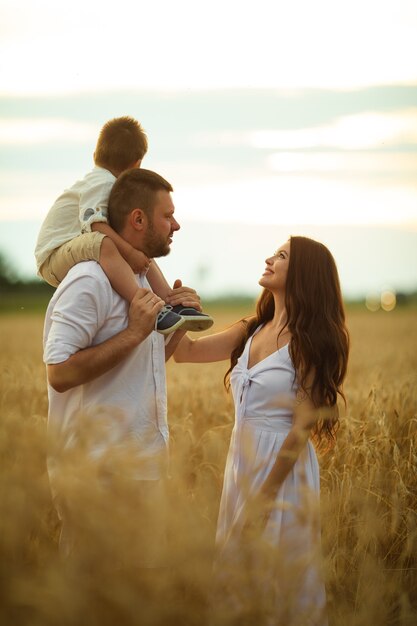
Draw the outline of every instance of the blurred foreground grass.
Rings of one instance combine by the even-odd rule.
[[[215,528],[228,442],[233,423],[232,401],[221,385],[227,363],[198,365],[168,363],[169,420],[171,431],[171,478],[169,490],[170,568],[153,576],[135,571],[133,555],[130,569],[117,570],[117,554],[123,548],[119,535],[128,537],[132,525],[141,523],[140,511],[124,511],[116,493],[96,510],[88,478],[92,468],[81,468],[81,481],[74,483],[80,501],[80,524],[89,522],[85,512],[94,517],[95,531],[89,534],[83,554],[63,565],[57,553],[59,523],[51,502],[45,462],[47,400],[41,342],[43,315],[22,313],[0,317],[1,424],[0,431],[1,476],[0,489],[0,623],[14,625],[206,624]],[[348,403],[335,449],[320,459],[322,487],[321,519],[324,562],[331,626],[411,625],[417,621],[417,433],[417,312],[412,310],[371,313],[353,310],[349,313],[352,353],[346,390]],[[210,311],[216,318],[215,329],[221,329],[250,310],[216,309]],[[259,620],[218,621],[225,624],[263,623]],[[100,522],[112,518],[115,533]],[[100,565],[99,555],[106,555],[107,568]]]

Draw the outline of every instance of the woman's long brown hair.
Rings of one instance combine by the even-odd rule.
[[[333,409],[317,421],[313,433],[320,444],[325,438],[329,444],[333,443],[338,425],[337,396],[339,395],[345,400],[343,392],[343,382],[346,375],[349,350],[349,336],[345,323],[345,315],[338,274],[335,262],[330,252],[324,245],[309,238],[296,236],[290,238],[290,254],[285,293],[285,304],[287,316],[286,324],[291,334],[289,350],[296,374],[298,386],[309,395],[315,407],[319,409]],[[228,388],[230,374],[243,350],[246,342],[260,324],[264,324],[273,318],[275,307],[273,294],[265,288],[258,301],[255,316],[245,320],[245,333],[243,339],[232,354],[230,367],[225,376],[225,383]]]

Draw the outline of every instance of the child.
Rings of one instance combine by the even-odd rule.
[[[130,303],[139,287],[133,274],[147,271],[147,278],[154,292],[165,301],[171,289],[156,263],[148,259],[143,252],[135,249],[118,235],[107,222],[107,207],[110,191],[117,177],[125,170],[139,167],[148,147],[147,137],[137,120],[126,116],[109,120],[101,130],[94,155],[95,168],[58,198],[48,213],[41,227],[35,250],[38,273],[46,282],[56,287],[75,264],[82,261],[95,260],[100,264],[115,291]],[[163,334],[169,334],[181,326],[184,330],[205,330],[214,323],[211,317],[192,308],[179,306],[173,307],[166,305],[157,316],[156,329]]]

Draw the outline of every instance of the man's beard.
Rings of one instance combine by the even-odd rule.
[[[149,227],[146,234],[145,240],[143,244],[143,252],[150,258],[155,258],[165,256],[169,254],[170,250],[170,246],[168,242],[168,238],[160,236],[154,231],[152,223],[149,223]]]

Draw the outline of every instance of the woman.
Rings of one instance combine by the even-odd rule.
[[[298,624],[322,624],[326,622],[324,589],[316,562],[320,541],[318,518],[319,468],[310,435],[321,445],[333,443],[338,423],[337,396],[343,396],[342,385],[346,373],[349,344],[338,274],[333,257],[324,245],[304,237],[292,237],[266,260],[266,268],[259,282],[264,289],[259,300],[255,316],[238,322],[223,332],[194,340],[184,337],[174,355],[179,362],[207,362],[232,358],[226,378],[233,391],[236,413],[225,473],[216,538],[218,548],[217,571],[224,587],[229,588],[229,609],[261,613],[273,623]]]

